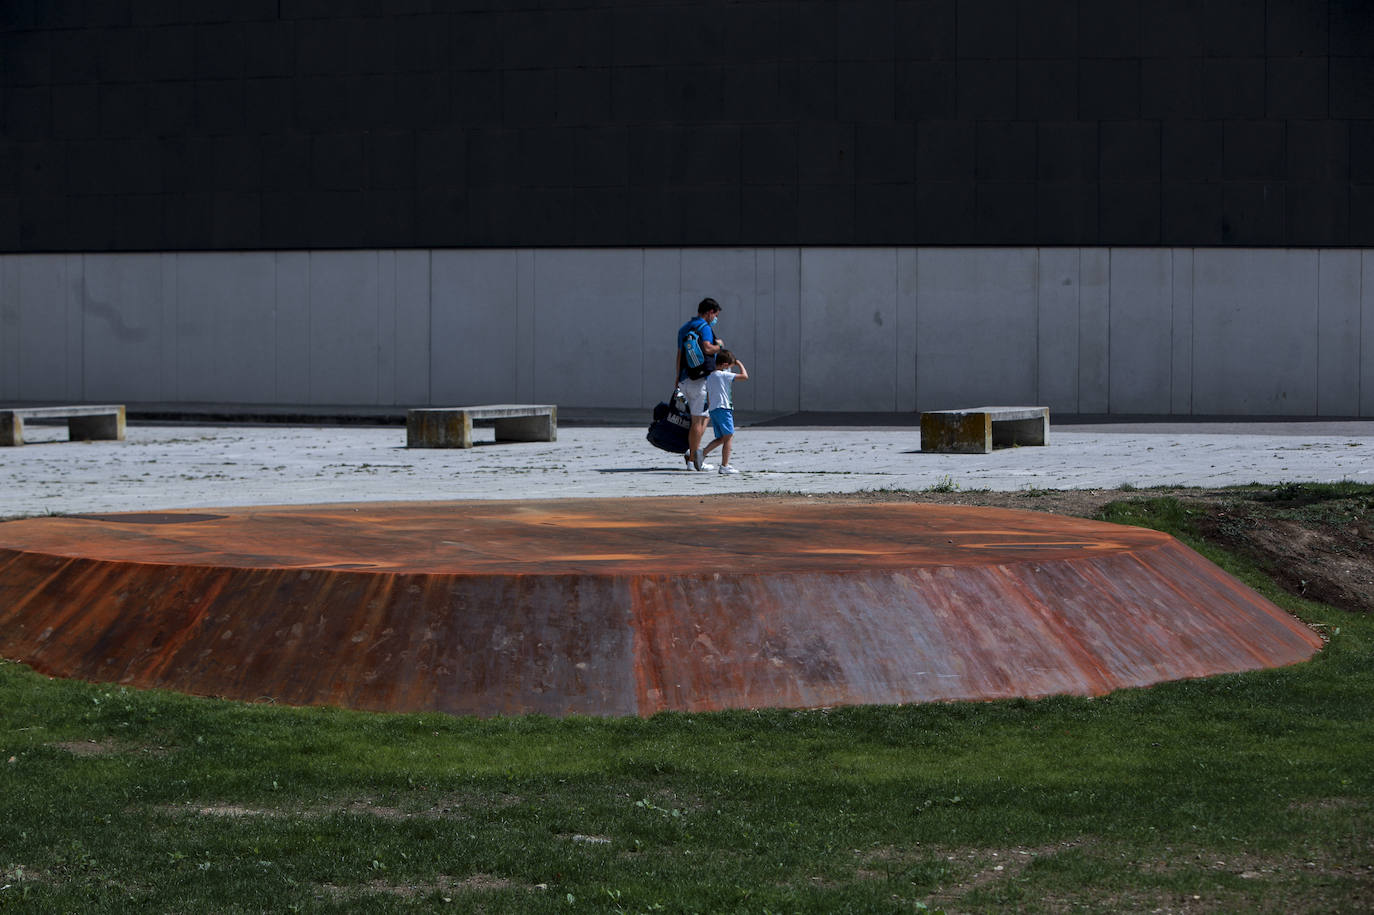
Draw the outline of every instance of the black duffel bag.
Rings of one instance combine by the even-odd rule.
[[[669,402],[661,402],[654,408],[652,421],[648,428],[647,439],[654,447],[676,454],[684,454],[688,448],[688,430],[692,421],[681,397],[675,392]]]

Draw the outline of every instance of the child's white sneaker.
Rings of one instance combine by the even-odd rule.
[[[728,474],[736,474],[740,472],[737,469],[731,465],[722,465],[718,472],[723,475]]]
[[[704,462],[700,466],[700,471],[710,471],[716,469],[715,465],[710,463]]]

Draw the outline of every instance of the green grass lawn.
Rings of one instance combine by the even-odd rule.
[[[516,718],[484,720],[248,705],[48,679],[14,663],[0,663],[0,910],[31,912],[386,912],[391,911],[856,912],[1356,912],[1374,909],[1374,620],[1287,597],[1225,555],[1211,557],[1332,637],[1315,661],[1285,669],[1122,691],[1106,697],[823,710],[660,715],[646,720]],[[1186,513],[1166,499],[1111,508],[1108,517],[1188,533]]]

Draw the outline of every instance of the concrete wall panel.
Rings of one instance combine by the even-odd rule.
[[[519,324],[518,255],[514,250],[488,251],[439,251],[432,253],[432,333],[430,344],[431,395],[435,405],[467,405],[514,402],[518,389],[518,336]]]
[[[666,400],[672,393],[676,361],[675,332],[693,312],[680,298],[682,259],[682,252],[674,249],[648,249],[643,252],[643,315],[640,353],[641,377],[641,404],[650,405]]]
[[[175,254],[165,253],[160,256],[161,296],[161,323],[158,335],[158,368],[159,386],[163,400],[178,401],[185,399],[181,391],[177,355],[180,314],[182,306],[179,296],[180,280],[178,272],[179,257]]]
[[[1317,414],[1325,416],[1356,416],[1360,407],[1361,305],[1361,253],[1356,251],[1321,251],[1319,255],[1317,386]]]
[[[754,251],[754,274],[752,320],[752,337],[754,342],[747,357],[742,352],[738,354],[751,373],[750,382],[739,386],[736,401],[737,409],[772,409],[772,386],[768,382],[775,374],[775,341],[773,333],[777,301],[773,275],[775,255],[774,249],[764,248]]]
[[[1165,249],[1116,250],[1111,253],[1109,412],[1127,414],[1167,414],[1170,410],[1172,374],[1172,271],[1171,252]]]
[[[379,284],[378,251],[311,252],[309,290],[310,326],[310,390],[313,404],[378,404],[379,344],[377,339]]]
[[[67,348],[66,363],[67,369],[66,398],[80,400],[85,398],[85,368],[82,353],[84,330],[83,309],[84,293],[84,271],[83,258],[79,255],[67,255],[66,259],[65,282],[65,301],[68,318],[66,323],[67,337]]]
[[[1111,253],[1109,249],[1083,249],[1080,258],[1079,338],[1079,367],[1078,394],[1079,412],[1085,414],[1103,414],[1108,412],[1110,401],[1110,261]]]
[[[73,320],[80,327],[79,309],[74,312],[69,303],[70,273],[74,259],[79,282],[80,261],[69,257],[40,255],[13,258],[5,282],[4,292],[6,303],[0,321],[4,325],[0,332],[0,356],[6,364],[7,386],[16,400],[60,400],[79,395],[79,387],[74,391],[68,386],[72,362],[80,363],[80,348],[71,349],[71,329]]]
[[[802,357],[801,398],[813,410],[834,411],[862,409],[859,404],[881,404],[880,410],[893,410],[896,404],[896,333],[897,309],[895,249],[803,249],[800,278],[802,283],[800,342]]]
[[[20,267],[24,260],[22,256],[0,257],[0,399],[18,399],[18,328],[24,301],[20,293],[19,279]]]
[[[1080,252],[1075,249],[1039,249],[1038,254],[1037,285],[1037,390],[1034,399],[1036,405],[1049,406],[1052,416],[1058,413],[1077,413],[1079,386],[1079,330]]]
[[[1193,367],[1193,271],[1194,257],[1192,249],[1176,249],[1172,252],[1172,311],[1173,317],[1171,363],[1171,395],[1169,412],[1179,414],[1191,414]]]
[[[567,404],[598,404],[610,407],[638,407],[642,381],[638,349],[645,334],[643,305],[644,263],[640,250],[539,251],[535,263],[536,338],[534,343],[536,401]]]
[[[235,391],[244,403],[270,403],[276,399],[276,363],[277,339],[273,333],[275,322],[276,256],[270,253],[237,253],[233,254],[184,254],[175,256],[176,316],[173,357],[163,363],[174,370],[175,389],[165,395],[189,402],[214,402],[222,397],[224,391]]]
[[[516,309],[516,355],[515,359],[516,379],[516,402],[533,402],[535,398],[535,360],[537,324],[535,270],[537,255],[534,251],[523,250],[517,252],[515,263]]]
[[[400,251],[395,254],[395,279],[396,283],[394,401],[397,405],[418,406],[430,403],[430,253],[426,251]]]
[[[154,255],[88,255],[84,257],[83,348],[86,386],[84,397],[93,401],[131,401],[158,402],[170,396],[164,391],[160,373],[164,352],[163,330],[164,256]]]
[[[921,249],[919,259],[918,374],[919,410],[945,409],[990,404],[1027,403],[1036,400],[1037,369],[1036,288],[1036,255],[1034,249]]]
[[[282,253],[276,255],[274,284],[275,306],[275,391],[273,402],[286,404],[299,403],[316,403],[311,392],[311,321],[310,296],[311,256],[306,253]],[[232,395],[222,392],[216,400],[228,399]]]
[[[896,251],[896,324],[894,331],[896,349],[894,369],[895,410],[901,412],[916,411],[918,402],[917,369],[918,339],[917,330],[919,311],[919,256],[915,249],[903,248]]]
[[[802,262],[800,250],[795,248],[774,249],[772,280],[774,299],[772,331],[773,347],[773,378],[760,380],[772,390],[772,409],[781,412],[789,412],[803,409],[801,392],[802,350],[803,329],[801,325],[802,277]]]
[[[396,372],[396,346],[397,300],[396,251],[384,250],[376,253],[378,278],[377,287],[376,332],[377,350],[377,386],[375,402],[379,404],[396,404],[395,376]]]
[[[1361,253],[1361,337],[1360,390],[1360,416],[1374,416],[1374,251],[1366,251]]]
[[[1205,249],[1195,253],[1194,322],[1194,411],[1201,414],[1315,415],[1317,410],[1317,330],[1318,252]]]

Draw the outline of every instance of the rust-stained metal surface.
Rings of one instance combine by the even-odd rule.
[[[913,702],[1102,692],[1170,680],[1289,664],[1309,658],[1322,643],[1311,630],[1174,539],[1154,531],[1029,512],[922,504],[811,504],[785,499],[721,505],[694,498],[378,503],[51,517],[0,523],[0,654],[48,674],[243,699],[395,711],[434,710],[456,714],[647,715],[660,711]]]

